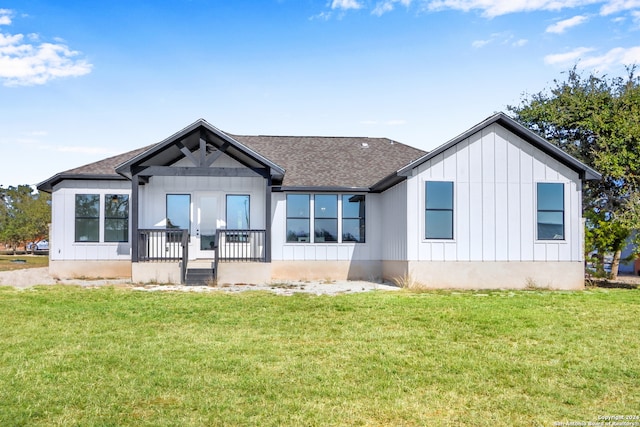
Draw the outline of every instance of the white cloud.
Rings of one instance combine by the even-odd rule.
[[[610,0],[605,4],[601,7],[600,14],[604,16],[632,9],[640,8],[640,0]]]
[[[545,63],[552,65],[559,65],[564,67],[568,65],[577,64],[578,68],[595,70],[602,72],[616,66],[640,64],[640,46],[628,48],[616,47],[601,55],[588,55],[593,49],[584,47],[576,49],[573,51],[561,54],[548,55],[545,59]]]
[[[472,42],[472,47],[477,48],[481,48],[487,45],[495,42],[504,45],[509,45],[513,47],[522,47],[528,43],[528,39],[519,39],[514,41],[514,36],[509,32],[502,32],[496,33],[490,35],[489,39],[484,39],[476,40]]]
[[[389,120],[384,123],[385,125],[390,126],[399,126],[407,124],[407,121],[403,119],[396,119],[394,120]]]
[[[0,9],[0,25],[9,25],[12,23],[12,19],[13,11],[8,9]]]
[[[593,48],[580,47],[565,53],[547,55],[544,59],[544,63],[551,65],[569,65],[572,63],[574,63],[584,55],[589,52],[593,51]]]
[[[485,17],[495,17],[512,13],[538,11],[542,10],[551,11],[555,11],[567,8],[572,8],[592,4],[601,3],[603,0],[426,0],[428,10],[436,11],[449,9],[465,11],[480,10]]]
[[[490,40],[476,40],[472,42],[472,47],[477,48],[481,48],[492,42],[492,40],[488,39]]]
[[[362,5],[356,0],[332,0],[331,7],[331,9],[338,9],[345,10],[354,9],[358,9],[362,8]]]
[[[383,1],[379,1],[376,5],[372,12],[372,14],[379,16],[383,15],[383,14],[391,11],[395,9],[395,4],[400,4],[406,7],[410,6],[413,0],[385,0]]]
[[[92,66],[86,59],[79,58],[80,53],[69,48],[64,42],[57,38],[56,43],[39,42],[39,34],[31,33],[27,35],[28,42],[23,34],[0,33],[0,78],[5,86],[26,86],[44,84],[53,79],[63,77],[72,77],[84,75],[91,72]],[[5,9],[0,9],[0,20],[10,12]]]
[[[546,33],[553,33],[562,34],[568,29],[579,25],[584,23],[589,19],[583,15],[578,15],[571,18],[560,21],[546,28]]]

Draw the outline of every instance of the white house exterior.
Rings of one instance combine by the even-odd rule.
[[[40,184],[39,189],[51,192],[53,210],[50,243],[50,273],[62,277],[126,277],[135,282],[201,282],[215,278],[222,283],[270,282],[283,280],[392,279],[405,276],[433,288],[520,288],[533,285],[561,289],[580,289],[584,284],[581,196],[583,180],[599,179],[601,175],[500,113],[429,153],[387,139],[352,138],[236,136],[222,132],[202,119],[157,144],[61,173]]]

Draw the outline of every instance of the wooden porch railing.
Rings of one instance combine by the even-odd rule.
[[[216,235],[216,259],[225,262],[266,262],[266,230],[219,229]]]
[[[188,259],[188,251],[189,235],[188,230],[182,229],[140,229],[138,233],[138,262],[156,262],[181,261],[181,281],[185,283]]]

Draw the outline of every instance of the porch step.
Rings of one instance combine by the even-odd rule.
[[[188,268],[186,275],[186,285],[191,285],[193,286],[198,285],[208,285],[212,283],[214,279],[214,272],[212,268]]]

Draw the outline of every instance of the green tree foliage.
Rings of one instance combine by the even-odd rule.
[[[42,240],[48,236],[48,225],[51,219],[50,194],[34,191],[29,185],[21,185],[17,187],[0,188],[0,241],[10,245],[14,248],[24,245],[28,242]]]
[[[574,68],[568,72],[566,81],[555,81],[551,89],[523,98],[520,105],[508,107],[517,120],[570,154],[599,171],[604,176],[601,181],[587,183],[583,189],[583,209],[586,220],[585,253],[598,252],[601,269],[603,253],[614,253],[612,276],[616,277],[621,252],[632,232],[640,227],[640,215],[638,206],[640,185],[640,79],[634,75],[635,67],[628,68],[626,77],[611,78],[591,74],[585,78]]]

